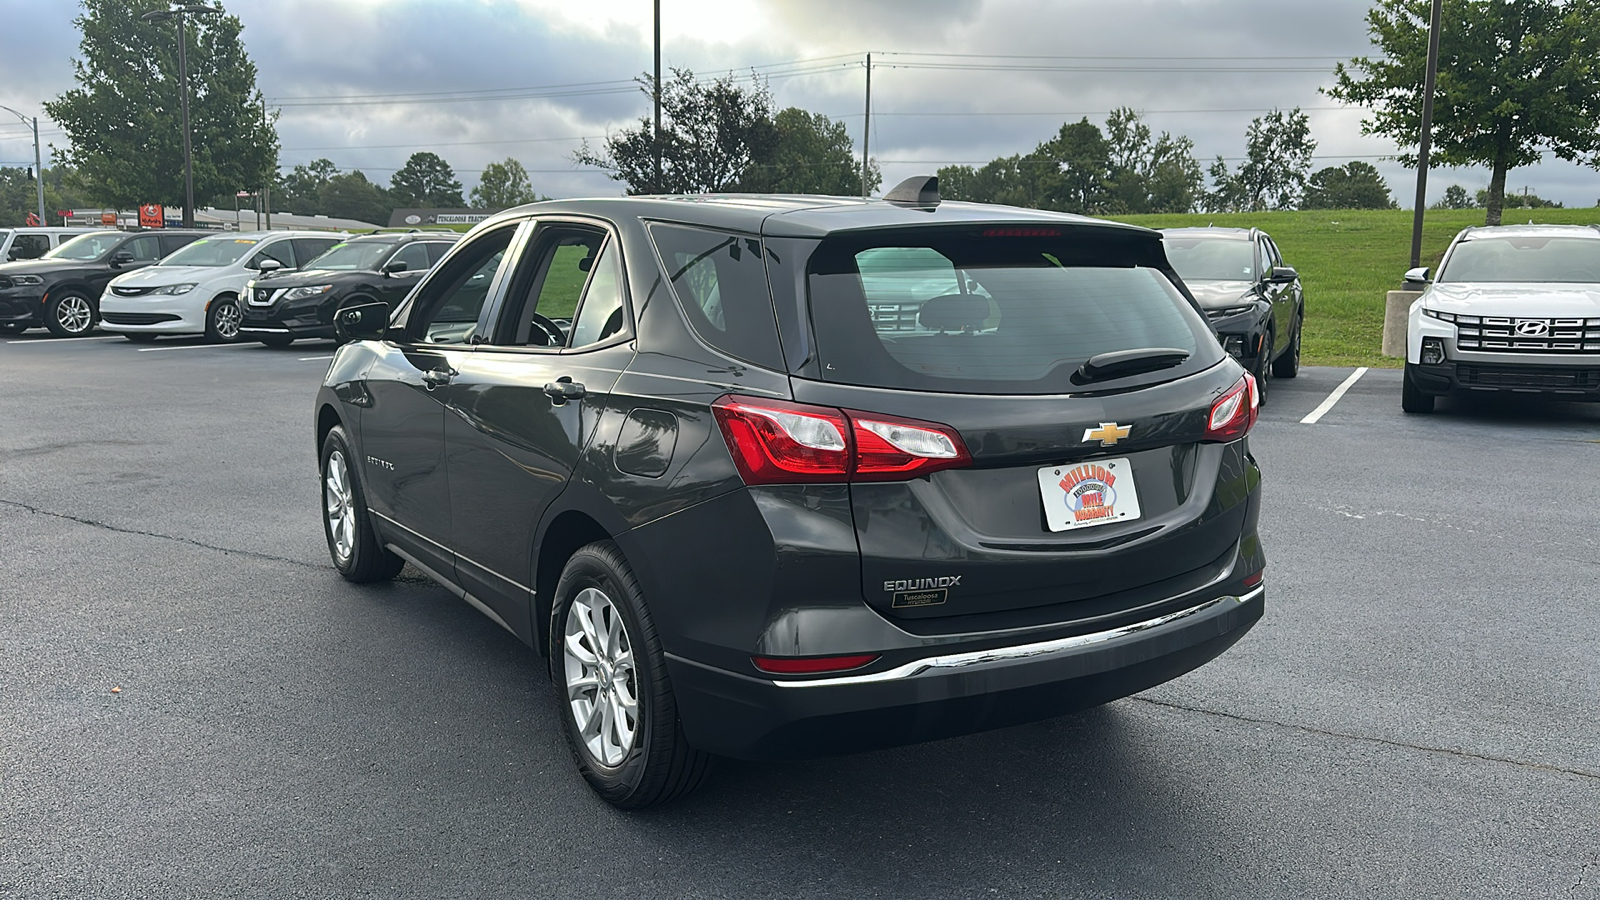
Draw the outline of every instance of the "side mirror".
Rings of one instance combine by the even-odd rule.
[[[385,303],[377,302],[342,308],[335,314],[335,329],[337,336],[341,342],[382,339],[389,324],[390,309]]]
[[[278,260],[269,257],[261,260],[256,267],[263,274],[270,274],[283,268],[283,264]]]
[[[383,276],[388,277],[398,273],[408,271],[408,265],[405,261],[395,260],[384,265],[381,270]]]
[[[1427,267],[1418,267],[1406,271],[1403,278],[1404,282],[1408,285],[1422,285],[1430,283],[1432,281],[1430,269]]]
[[[133,253],[128,250],[120,250],[114,254],[111,261],[114,266],[120,266],[132,262],[135,258]]]
[[[1268,280],[1272,283],[1278,284],[1291,283],[1299,278],[1297,270],[1292,267],[1284,266],[1276,266],[1271,269]]]

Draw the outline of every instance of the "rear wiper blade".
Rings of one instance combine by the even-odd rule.
[[[1189,358],[1190,352],[1177,348],[1141,348],[1097,354],[1085,361],[1073,374],[1071,379],[1075,385],[1123,377],[1172,367],[1180,364]]]

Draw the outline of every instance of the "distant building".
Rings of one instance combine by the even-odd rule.
[[[380,225],[348,219],[274,212],[270,217],[272,230],[319,231],[339,232],[376,230]],[[266,228],[266,217],[250,209],[235,210],[229,209],[204,208],[195,210],[195,228],[223,231],[254,231]],[[74,226],[100,226],[133,229],[140,227],[138,211],[74,210],[70,216],[64,218],[64,224]],[[181,210],[167,206],[164,211],[165,225],[170,228],[181,227]],[[52,215],[48,224],[55,225],[58,217]]]
[[[418,227],[428,225],[474,225],[501,211],[496,209],[397,209],[392,212],[388,227]]]

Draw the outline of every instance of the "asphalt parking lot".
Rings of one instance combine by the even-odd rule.
[[[332,344],[306,341],[281,350],[175,341],[136,346],[116,338],[57,341],[31,333],[0,345],[0,897],[1342,897],[1600,897],[1600,405],[1444,402],[1433,417],[1401,414],[1399,371],[1369,370],[1313,424],[1303,423],[1352,372],[1311,367],[1293,382],[1277,381],[1250,442],[1266,476],[1267,618],[1218,661],[1165,686],[1084,714],[988,734],[851,757],[777,764],[730,763],[688,800],[647,814],[621,814],[595,798],[573,770],[538,657],[479,613],[419,576],[376,588],[347,585],[331,569],[320,529],[310,404]]]

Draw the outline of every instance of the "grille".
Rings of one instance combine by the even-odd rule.
[[[248,301],[251,305],[260,306],[266,306],[271,304],[273,299],[274,290],[270,288],[258,288],[249,293]]]
[[[1471,386],[1549,388],[1580,390],[1591,390],[1600,389],[1600,369],[1541,367],[1514,368],[1458,364],[1457,377],[1461,384]]]
[[[163,322],[180,320],[180,316],[174,314],[160,313],[101,312],[101,318],[108,323],[118,325],[149,325]]]
[[[1545,318],[1456,316],[1458,349],[1502,353],[1591,354],[1600,355],[1600,318]]]
[[[154,288],[144,287],[113,286],[111,290],[115,295],[128,297],[137,296],[142,296],[147,294]]]

